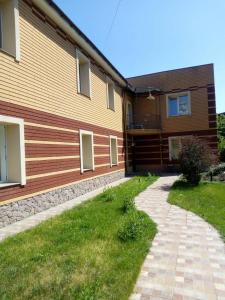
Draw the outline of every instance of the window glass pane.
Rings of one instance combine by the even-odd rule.
[[[2,29],[3,31],[2,26],[2,12],[0,7],[0,48],[2,48]]]
[[[6,133],[5,126],[1,125],[0,126],[0,182],[6,180]]]
[[[84,170],[88,170],[93,168],[92,151],[92,136],[87,134],[83,134],[82,137],[82,150],[83,164],[83,168]]]
[[[185,115],[189,113],[188,100],[188,95],[181,95],[183,96],[179,96],[179,114],[181,115]]]
[[[129,129],[132,125],[133,121],[133,116],[132,107],[131,103],[128,102],[127,107],[127,125]]]
[[[112,83],[108,83],[108,108],[113,110],[115,109],[114,104],[114,85]]]
[[[88,62],[84,62],[80,61],[79,64],[79,73],[80,89],[80,93],[87,96],[90,96],[90,87],[89,70],[89,64]]]
[[[175,138],[171,139],[171,159],[176,160],[179,158],[180,150],[180,140],[178,138]]]
[[[169,116],[176,116],[178,115],[177,106],[177,98],[169,98]]]
[[[117,143],[115,138],[111,138],[111,163],[112,165],[116,165],[117,163]]]

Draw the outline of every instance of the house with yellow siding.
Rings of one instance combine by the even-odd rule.
[[[196,135],[206,140],[216,152],[217,146],[215,91],[212,64],[150,74],[125,79],[96,47],[59,8],[52,0],[0,0],[0,227],[52,206],[66,201],[125,176],[126,172],[149,170],[161,171],[170,169],[177,164],[177,158],[182,141],[187,136]]]

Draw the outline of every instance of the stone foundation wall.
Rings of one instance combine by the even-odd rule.
[[[0,228],[30,216],[67,201],[104,186],[110,183],[125,177],[125,171],[119,171],[117,172],[101,176],[91,179],[72,185],[62,188],[56,189],[50,192],[45,193],[29,198],[0,206]]]

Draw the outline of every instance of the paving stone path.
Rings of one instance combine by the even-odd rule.
[[[167,201],[170,186],[177,178],[174,176],[162,177],[136,198],[136,204],[139,209],[144,211],[158,224],[158,232],[154,240],[151,248],[145,260],[133,293],[129,300],[163,300],[167,299],[192,300],[196,299],[205,300],[225,300],[225,246],[215,229],[199,217],[176,206],[170,205]]]
[[[94,197],[103,192],[105,188],[113,187],[125,182],[131,178],[124,178],[119,180],[118,180],[106,186],[102,187],[71,200],[65,202],[57,206],[51,208],[19,221],[4,227],[0,229],[0,241],[2,241],[8,237],[29,229],[35,226],[44,221],[60,214],[66,210],[70,209],[89,199]]]

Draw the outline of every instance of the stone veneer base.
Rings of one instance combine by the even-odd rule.
[[[18,221],[47,209],[58,205],[72,199],[104,186],[110,183],[125,177],[125,170],[119,171],[83,181],[63,188],[59,188],[52,191],[22,200],[17,201],[0,206],[0,228]]]

